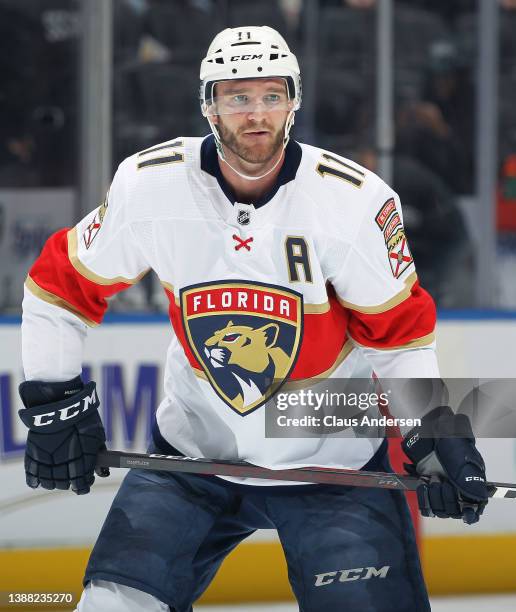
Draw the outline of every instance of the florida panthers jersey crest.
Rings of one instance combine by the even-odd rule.
[[[380,443],[356,439],[344,447],[340,439],[269,440],[264,437],[264,413],[268,400],[280,387],[327,377],[355,376],[364,356],[371,357],[375,370],[409,352],[426,348],[432,352],[435,310],[430,296],[420,287],[406,239],[399,197],[377,176],[348,159],[290,140],[275,188],[260,201],[239,203],[221,176],[213,138],[179,138],[157,145],[126,159],[118,168],[105,204],[71,228],[52,235],[28,276],[25,309],[51,319],[55,314],[44,309],[58,306],[64,319],[95,325],[101,323],[110,296],[132,285],[151,269],[158,277],[169,300],[169,315],[174,334],[167,356],[164,399],[156,415],[161,433],[171,444],[189,456],[242,459],[273,468],[306,465],[357,467],[365,464]],[[418,375],[406,370],[401,376]]]
[[[302,296],[296,292],[279,287],[261,285],[256,283],[230,281],[184,288],[181,292],[183,322],[190,347],[195,354],[215,392],[234,410],[240,414],[245,414],[261,406],[288,377],[296,360],[302,334]]]

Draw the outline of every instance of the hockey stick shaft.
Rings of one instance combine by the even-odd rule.
[[[367,487],[413,491],[425,481],[419,478],[403,474],[314,467],[274,470],[239,461],[222,460],[153,454],[132,453],[120,451],[102,451],[97,458],[97,467],[129,468],[211,475],[253,478],[322,484],[333,484],[347,486]],[[516,484],[487,482],[490,497],[516,498]]]

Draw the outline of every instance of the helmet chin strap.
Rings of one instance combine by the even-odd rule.
[[[283,152],[289,140],[289,132],[294,122],[294,111],[290,111],[289,115],[285,123],[283,143],[281,153],[280,155],[272,167],[262,175],[258,176],[252,176],[244,174],[235,169],[225,158],[225,155],[216,124],[213,124],[209,116],[207,116],[208,121],[215,138],[216,146],[219,158],[230,167],[232,171],[242,178],[247,180],[254,181],[261,179],[273,172],[280,162],[283,156]]]
[[[252,176],[244,174],[235,169],[227,160],[223,158],[219,155],[224,163],[228,165],[234,173],[235,172],[238,176],[247,180],[254,181],[261,179],[265,177],[271,173],[278,165],[281,160],[283,155],[284,147],[283,147],[280,155],[277,160],[274,164],[268,171],[263,174],[259,176]]]

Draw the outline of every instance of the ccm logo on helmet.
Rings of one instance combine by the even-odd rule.
[[[329,572],[315,575],[316,579],[315,584],[316,587],[332,584],[337,579],[337,575],[339,575],[338,582],[345,582],[359,580],[367,580],[373,577],[386,578],[390,566],[384,566],[378,570],[374,567],[356,568]]]
[[[249,60],[257,59],[261,59],[263,58],[263,54],[246,54],[244,55],[236,55],[231,57],[230,61]]]
[[[52,424],[55,420],[56,415],[59,415],[57,420],[64,421],[74,418],[81,412],[83,413],[89,409],[91,405],[95,405],[97,401],[95,388],[91,395],[83,398],[81,401],[52,412],[35,415],[33,418],[35,427],[43,427]]]

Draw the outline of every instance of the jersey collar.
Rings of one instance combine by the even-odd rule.
[[[279,173],[275,184],[271,190],[261,198],[252,203],[254,208],[258,208],[269,202],[277,192],[281,186],[295,179],[297,171],[301,161],[302,153],[301,147],[295,140],[290,139],[285,149],[285,156],[284,161]],[[237,201],[236,197],[232,189],[223,176],[219,165],[214,136],[209,134],[202,142],[200,155],[201,161],[201,169],[216,178],[220,187],[229,201],[233,204]]]

